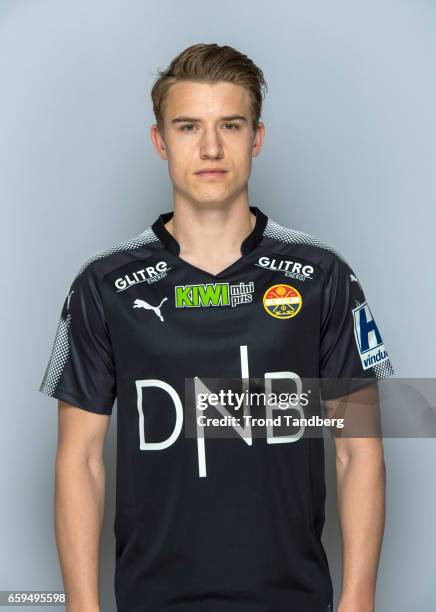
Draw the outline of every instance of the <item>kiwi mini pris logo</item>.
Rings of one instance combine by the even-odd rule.
[[[175,286],[175,304],[176,308],[188,308],[211,307],[229,306],[234,307],[243,304],[251,303],[254,290],[254,282],[245,283],[241,282],[237,284],[221,283],[215,283],[184,285]]]
[[[285,284],[276,284],[266,290],[263,297],[263,305],[267,313],[272,316],[279,319],[288,319],[297,315],[302,306],[302,298],[299,292],[292,286]]]

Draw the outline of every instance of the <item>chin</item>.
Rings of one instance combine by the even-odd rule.
[[[230,194],[227,190],[219,190],[215,191],[211,191],[207,192],[197,191],[192,194],[195,199],[200,202],[209,203],[219,203],[229,198]]]

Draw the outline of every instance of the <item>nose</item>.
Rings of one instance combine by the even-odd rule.
[[[202,158],[205,159],[211,158],[212,159],[220,159],[223,155],[223,148],[221,140],[219,135],[215,127],[211,127],[204,130],[200,146],[200,153]]]

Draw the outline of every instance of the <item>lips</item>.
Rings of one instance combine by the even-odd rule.
[[[194,173],[199,176],[208,177],[215,177],[222,176],[228,171],[222,170],[213,169],[209,170],[205,170]]]

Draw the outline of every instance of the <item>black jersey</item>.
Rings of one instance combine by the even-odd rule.
[[[277,374],[302,391],[305,379],[353,379],[364,384],[390,376],[394,371],[357,276],[340,254],[312,236],[280,225],[255,206],[249,207],[256,216],[255,227],[241,244],[241,257],[216,275],[180,259],[178,241],[163,227],[174,212],[163,213],[137,237],[91,257],[82,265],[65,298],[52,353],[39,391],[92,412],[109,415],[117,398],[117,450],[115,535],[116,541],[115,593],[119,612],[155,612],[166,609],[181,612],[328,612],[332,607],[332,586],[327,559],[321,542],[325,497],[323,437],[276,437],[271,427],[255,438],[233,427],[235,435],[203,437],[194,427],[189,436],[183,426],[192,418],[192,408],[186,397],[190,382],[224,379],[271,381]],[[323,399],[336,396],[327,386]],[[209,414],[220,417],[217,407],[210,407]]]

